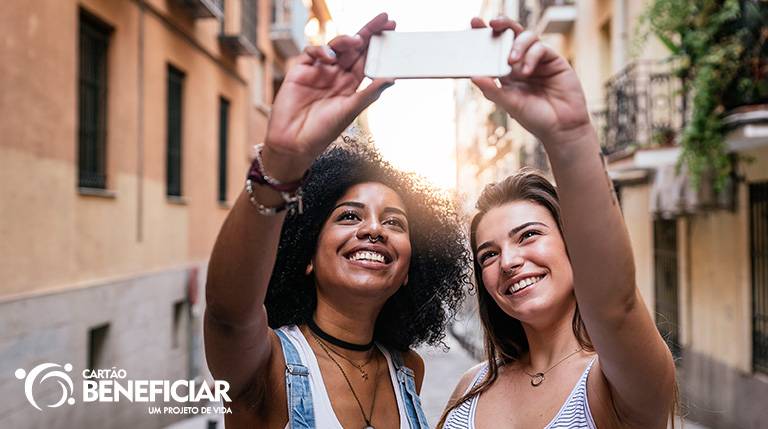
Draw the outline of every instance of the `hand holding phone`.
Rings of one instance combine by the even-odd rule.
[[[482,28],[461,31],[441,32],[406,32],[386,31],[371,37],[365,65],[365,75],[371,78],[457,78],[479,76],[500,77],[510,73],[511,68],[507,60],[514,41],[514,31],[507,31],[494,36],[491,28]]]

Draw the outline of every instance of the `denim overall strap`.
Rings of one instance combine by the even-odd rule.
[[[400,390],[409,424],[412,429],[428,429],[429,427],[421,405],[421,401],[416,389],[415,376],[413,370],[405,366],[399,351],[391,351],[390,354],[396,371]]]
[[[274,331],[280,339],[286,364],[285,380],[287,395],[287,405],[289,418],[288,429],[314,429],[316,425],[313,405],[311,389],[309,381],[309,370],[303,363],[299,354],[296,348],[285,333],[279,329]]]

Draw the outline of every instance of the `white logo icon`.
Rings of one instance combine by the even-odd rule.
[[[58,383],[61,388],[61,397],[56,403],[46,406],[50,408],[55,408],[60,406],[65,403],[71,405],[75,403],[75,399],[72,397],[73,391],[73,383],[71,377],[66,373],[72,371],[72,366],[69,362],[63,366],[64,372],[55,368],[62,368],[62,366],[54,363],[43,363],[35,367],[27,373],[22,367],[15,371],[15,377],[20,380],[25,379],[24,387],[26,396],[31,405],[42,412],[42,410],[36,402],[33,395],[33,390],[36,380],[39,385],[50,378]],[[38,377],[43,374],[38,381]]]

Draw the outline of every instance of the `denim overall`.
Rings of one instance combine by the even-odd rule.
[[[288,429],[316,429],[313,404],[309,378],[309,371],[302,361],[297,350],[286,334],[279,330],[274,330],[281,342],[286,364],[286,384],[289,419]],[[400,352],[389,352],[396,371],[396,375],[409,424],[412,429],[428,429],[429,427],[422,409],[420,399],[416,391],[413,371],[404,365]]]

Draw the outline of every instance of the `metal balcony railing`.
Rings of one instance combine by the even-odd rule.
[[[195,18],[215,18],[219,19],[223,16],[224,4],[224,0],[177,0],[178,3],[188,10],[191,16]]]
[[[279,54],[285,57],[294,56],[301,52],[306,44],[306,37],[304,33],[304,28],[309,17],[309,13],[301,0],[274,0],[272,3],[272,17],[271,22],[270,37],[275,47]]]
[[[593,120],[599,133],[604,152],[608,154],[631,150],[638,147],[668,146],[675,143],[677,136],[685,125],[687,114],[687,97],[683,93],[683,87],[681,79],[674,75],[672,60],[661,61],[639,61],[631,63],[620,72],[612,77],[605,85],[605,108],[592,113]]]
[[[245,55],[253,55],[258,54],[257,33],[257,24],[258,0],[239,0],[237,4],[239,7],[239,13],[225,13],[225,17],[220,38],[222,44],[235,53]],[[229,21],[234,19],[234,23]]]
[[[576,1],[572,0],[539,0],[540,10],[543,11],[547,8],[551,6],[561,6],[574,5]]]
[[[546,33],[565,34],[571,31],[577,18],[577,12],[574,0],[539,0],[539,16],[537,26],[537,30],[542,34]]]

